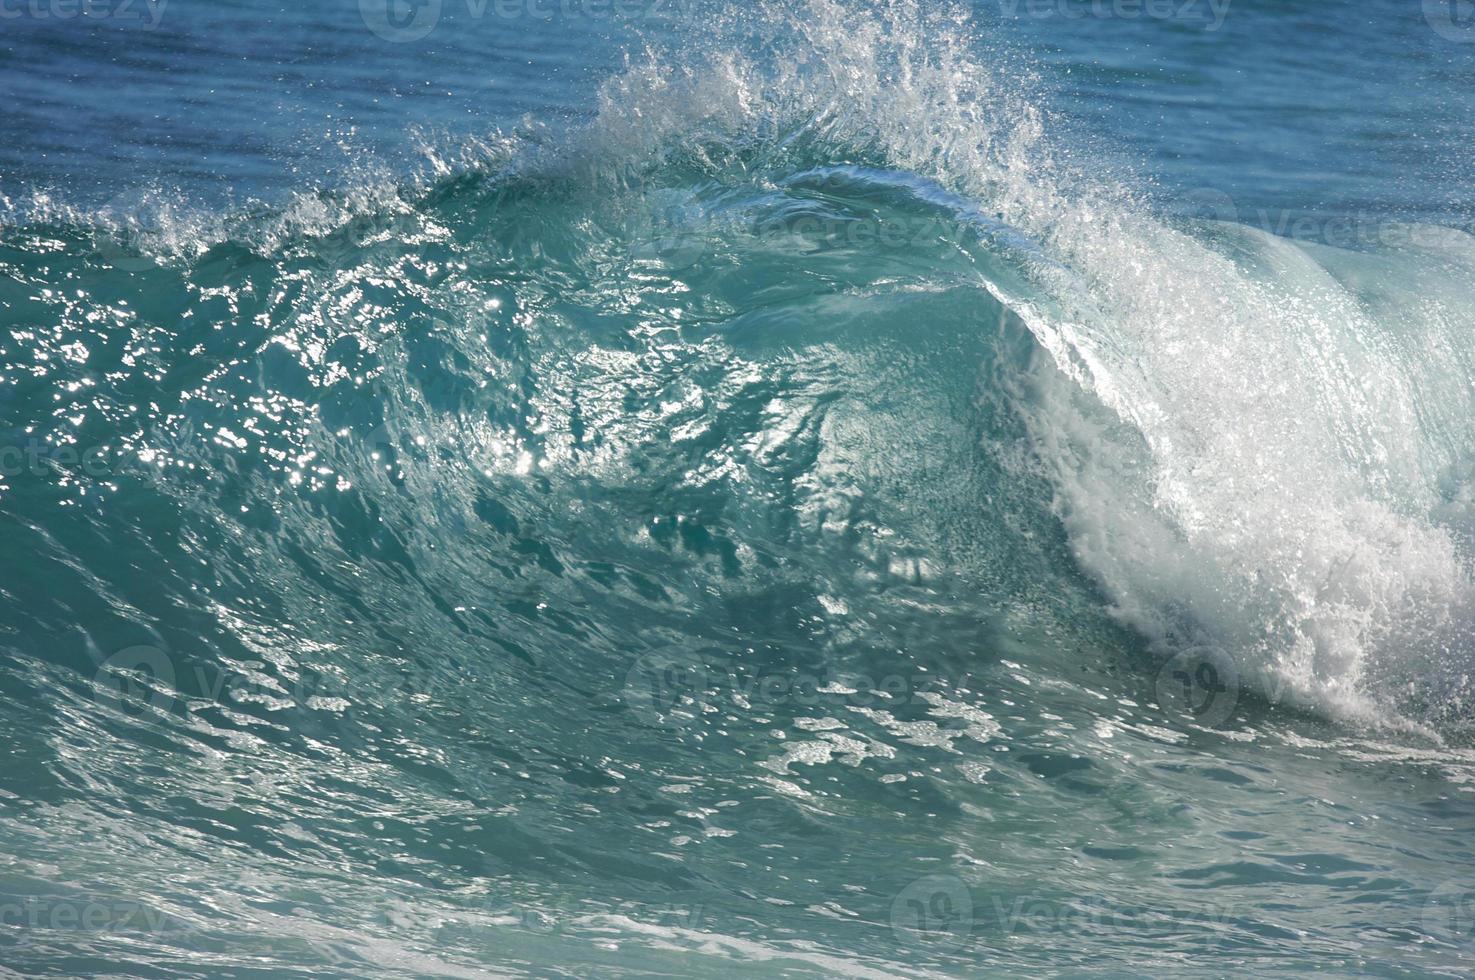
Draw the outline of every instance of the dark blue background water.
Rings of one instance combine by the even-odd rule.
[[[1468,976],[1475,960],[1471,684],[1475,671],[1475,239],[1471,239],[1475,28],[1460,3],[977,3],[972,9],[818,0],[799,7],[703,4],[234,3],[179,0],[68,17],[68,0],[0,3],[0,526],[0,972],[141,976],[1234,975]]]
[[[138,187],[163,187],[207,204],[340,184],[345,174],[370,165],[399,176],[418,164],[416,131],[437,146],[513,128],[526,116],[552,128],[592,115],[596,87],[643,37],[699,27],[714,7],[699,0],[643,0],[587,11],[578,3],[481,5],[460,0],[404,5],[408,16],[434,17],[434,29],[379,37],[356,3],[284,4],[171,0],[156,9],[114,1],[98,17],[11,16],[0,36],[0,79],[15,96],[5,116],[0,191],[13,196],[32,188],[55,189],[64,198],[105,199]],[[1462,186],[1473,165],[1469,88],[1475,81],[1475,26],[1439,17],[1440,5],[1378,0],[1337,5],[1305,0],[1234,0],[1214,9],[1206,0],[1153,4],[1026,3],[976,3],[973,11],[992,58],[1016,58],[1049,77],[1043,90],[1054,113],[1098,138],[1104,155],[1180,192],[1208,188],[1227,193],[1247,211],[1266,208],[1336,215],[1392,214],[1449,224],[1470,220]]]

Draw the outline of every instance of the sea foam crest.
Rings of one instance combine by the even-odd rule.
[[[1020,407],[1050,478],[1078,561],[1105,589],[1118,615],[1167,651],[1206,639],[1230,649],[1268,694],[1363,718],[1388,717],[1382,693],[1447,699],[1472,659],[1469,467],[1475,313],[1460,283],[1472,269],[1469,237],[1450,232],[1429,245],[1370,255],[1315,248],[1240,226],[1212,229],[1171,221],[1128,181],[1085,176],[1022,76],[985,64],[964,18],[901,2],[859,5],[813,0],[795,13],[764,12],[774,55],[747,59],[727,51],[687,70],[656,56],[607,85],[600,119],[586,136],[607,150],[766,141],[757,159],[781,167],[782,150],[804,140],[824,142],[836,155],[875,152],[895,167],[941,183],[1036,243],[1045,260],[1031,263],[1028,293],[984,283],[1026,322],[1044,354]]]

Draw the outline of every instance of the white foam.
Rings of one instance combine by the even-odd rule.
[[[657,56],[610,84],[590,140],[636,154],[678,139],[711,161],[711,140],[769,137],[768,159],[804,138],[878,151],[894,166],[937,181],[1033,241],[1048,260],[1028,265],[1029,290],[984,284],[1022,316],[1043,351],[1021,408],[1057,494],[1057,506],[1080,564],[1100,582],[1121,618],[1164,647],[1208,640],[1231,651],[1268,694],[1366,718],[1382,716],[1378,689],[1464,670],[1471,651],[1470,452],[1474,323],[1467,285],[1471,248],[1459,235],[1421,236],[1397,255],[1369,256],[1308,248],[1243,227],[1175,228],[1123,184],[1082,175],[1019,79],[981,64],[966,26],[904,0],[862,6],[813,0],[793,15],[766,9],[775,43],[794,45],[761,65],[730,54],[685,70]],[[1429,269],[1443,270],[1443,290],[1430,297]]]

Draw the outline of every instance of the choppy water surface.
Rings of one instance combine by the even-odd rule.
[[[235,976],[1332,974],[1464,977],[1475,962],[1470,670],[1475,661],[1475,242],[1469,230],[1475,31],[1456,6],[1273,4],[923,6],[824,0],[786,9],[340,4],[317,9],[175,1],[68,18],[39,3],[0,23],[0,74],[27,94],[0,125],[0,721],[0,966],[23,975]]]

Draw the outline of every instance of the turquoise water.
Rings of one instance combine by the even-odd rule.
[[[339,5],[314,10],[179,1],[66,18],[42,3],[2,22],[0,73],[29,95],[0,124],[0,722],[0,974],[86,976],[1219,976],[1262,973],[1458,977],[1475,967],[1475,758],[1468,685],[1475,654],[1475,240],[1469,233],[1475,31],[1459,6],[1266,4],[920,6],[828,0],[785,7]]]

